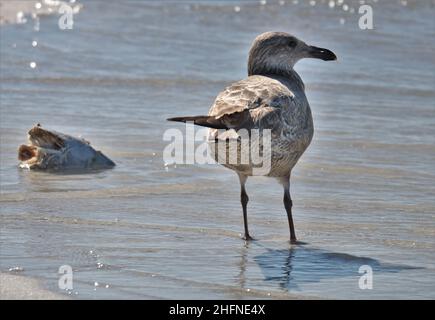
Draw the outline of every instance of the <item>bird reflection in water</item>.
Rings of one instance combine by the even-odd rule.
[[[250,264],[249,253],[260,249],[265,251],[262,253],[254,256],[253,260],[260,269],[263,276],[263,281],[276,284],[280,288],[285,291],[294,290],[299,290],[299,285],[319,282],[323,280],[334,279],[338,279],[346,277],[360,277],[359,268],[363,265],[367,265],[371,267],[374,273],[397,273],[403,270],[410,269],[417,269],[417,267],[402,265],[396,265],[384,263],[372,258],[356,256],[344,253],[333,252],[304,245],[292,246],[287,249],[272,249],[265,247],[257,242],[252,243],[246,243],[241,252],[240,272],[238,277],[240,287],[245,288],[248,286],[247,281],[253,280],[247,276]]]

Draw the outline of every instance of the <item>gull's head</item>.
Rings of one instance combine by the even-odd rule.
[[[248,67],[248,75],[261,74],[285,74],[287,71],[292,70],[297,61],[304,58],[314,58],[328,61],[337,59],[334,53],[330,50],[309,45],[295,37],[287,33],[281,32],[266,32],[256,37],[249,52]]]

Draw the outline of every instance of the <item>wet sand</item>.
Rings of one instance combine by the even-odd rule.
[[[60,6],[68,1],[54,1],[50,2],[30,0],[0,0],[0,25],[9,24],[24,24],[33,19],[38,18],[44,16],[52,15],[57,13]],[[78,12],[82,6],[82,4],[70,4],[68,5],[72,6],[74,12]]]
[[[0,24],[11,23],[16,23],[17,19],[17,12],[21,12],[25,15],[32,14],[30,13],[36,12],[35,4],[39,1],[27,0],[20,1],[8,0],[0,0]]]
[[[54,293],[51,291],[44,289],[41,285],[40,281],[27,277],[2,273],[0,273],[0,300],[61,300],[68,299],[66,295],[58,294]]]

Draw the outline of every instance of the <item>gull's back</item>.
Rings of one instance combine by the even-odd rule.
[[[218,95],[209,112],[209,116],[213,116],[225,123],[231,132],[224,135],[228,137],[237,138],[236,131],[243,129],[247,130],[258,129],[260,133],[264,129],[271,129],[271,169],[267,176],[281,177],[289,175],[291,170],[310,143],[313,135],[313,124],[311,112],[304,90],[304,85],[298,74],[294,71],[285,77],[273,75],[268,76],[254,75],[232,84]],[[219,132],[215,129],[209,129],[209,136],[213,156],[218,162],[231,169],[246,175],[252,175],[252,164],[239,164],[229,163],[228,159],[216,154],[216,144],[222,139],[217,139]]]

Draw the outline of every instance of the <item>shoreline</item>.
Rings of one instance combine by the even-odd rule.
[[[23,24],[27,23],[29,19],[35,19],[36,17],[54,14],[58,13],[60,8],[63,4],[67,4],[68,6],[72,6],[73,14],[78,13],[82,7],[82,4],[76,3],[74,5],[63,1],[60,1],[52,3],[46,3],[41,1],[31,0],[23,0],[19,1],[7,0],[0,0],[0,25],[13,24]]]
[[[14,1],[0,0],[0,25],[18,23],[26,18],[24,17],[33,13],[36,13],[36,9],[35,4],[36,6],[37,1],[32,0],[20,1]]]
[[[55,293],[43,288],[40,281],[30,277],[19,275],[14,275],[2,272],[0,272],[0,300],[68,300],[68,297],[61,294]]]

